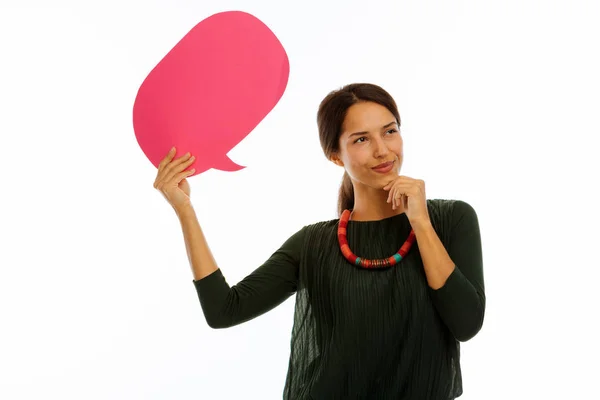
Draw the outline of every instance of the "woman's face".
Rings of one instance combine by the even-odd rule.
[[[400,133],[400,129],[394,116],[386,107],[372,102],[361,102],[351,106],[348,110],[342,128],[342,133],[339,140],[340,150],[332,159],[337,165],[343,166],[355,185],[362,184],[377,189],[381,189],[392,180],[398,176],[403,158],[403,142]]]

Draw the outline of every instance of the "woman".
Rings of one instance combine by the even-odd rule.
[[[320,104],[317,119],[321,143],[326,157],[345,171],[338,202],[340,218],[305,226],[292,236],[261,266],[233,287],[229,286],[213,258],[190,203],[189,186],[185,179],[193,159],[189,154],[173,161],[173,151],[161,162],[155,184],[174,208],[181,222],[196,289],[207,323],[214,328],[226,328],[252,319],[272,309],[296,292],[296,305],[288,372],[283,397],[287,399],[454,399],[463,393],[458,342],[470,340],[480,329],[484,320],[485,300],[480,234],[476,213],[470,205],[460,200],[426,200],[424,181],[399,175],[403,159],[403,143],[400,131],[400,117],[394,100],[385,90],[373,84],[352,84],[330,93]]]

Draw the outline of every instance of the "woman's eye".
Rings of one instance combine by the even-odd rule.
[[[355,142],[355,143],[359,143],[360,142],[364,139],[367,139],[365,137],[362,137],[358,138]]]
[[[388,133],[394,133],[398,131],[395,129],[391,129],[386,132]]]

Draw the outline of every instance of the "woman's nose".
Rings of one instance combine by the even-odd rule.
[[[388,154],[389,150],[387,146],[383,141],[384,140],[378,140],[374,141],[374,157],[379,158]]]

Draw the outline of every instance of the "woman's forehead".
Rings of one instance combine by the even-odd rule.
[[[392,123],[397,123],[396,119],[392,113],[385,107],[379,104],[370,102],[363,102],[352,105],[348,110],[342,128],[342,134],[351,134],[355,132],[363,132],[378,131],[387,127]]]

